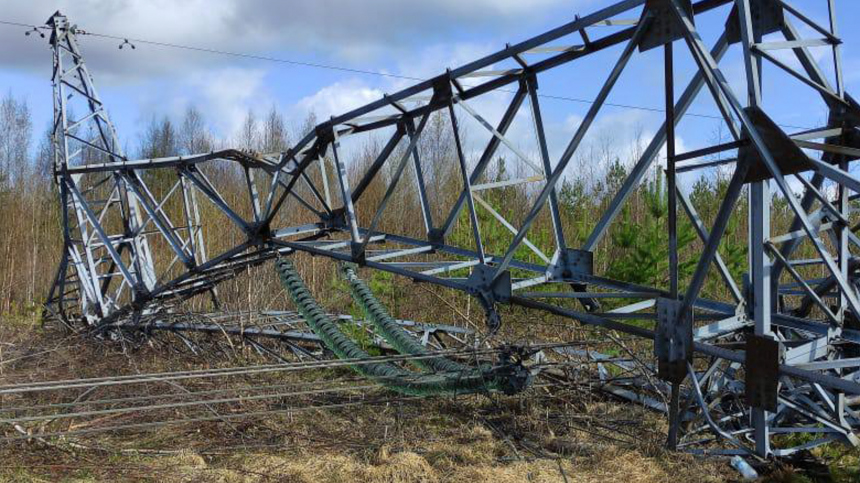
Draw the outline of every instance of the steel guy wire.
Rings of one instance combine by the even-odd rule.
[[[286,408],[209,416],[128,424],[97,428],[87,428],[68,431],[61,431],[13,436],[8,436],[0,440],[5,442],[38,438],[78,435],[114,431],[130,429],[144,429],[176,424],[228,420],[288,413],[301,412],[314,410],[335,409],[413,400],[423,398],[418,396],[406,396],[402,397],[386,398],[320,405],[301,406]]]
[[[435,351],[431,353],[420,355],[400,355],[353,359],[343,359],[324,361],[306,361],[294,363],[247,366],[238,366],[209,370],[179,371],[120,376],[79,379],[72,379],[15,384],[0,386],[0,395],[27,392],[109,385],[131,384],[169,380],[210,377],[222,377],[252,373],[288,371],[337,367],[358,364],[405,361],[449,355],[484,355],[498,353],[502,349],[465,349],[445,351]]]
[[[197,400],[147,405],[143,406],[133,406],[61,413],[44,414],[33,416],[9,417],[0,420],[0,424],[6,424],[76,418],[104,415],[130,413],[199,406],[254,401],[278,398],[284,398],[292,396],[307,396],[357,391],[381,388],[376,384],[369,385],[341,387],[333,387],[300,391],[293,391],[226,398],[205,398]]]
[[[400,396],[389,398],[365,399],[340,403],[317,405],[309,405],[275,409],[199,417],[126,424],[99,428],[88,428],[65,431],[61,431],[12,436],[0,438],[0,442],[7,442],[52,437],[69,436],[116,431],[130,429],[144,429],[170,425],[199,422],[220,421],[280,414],[286,414],[317,410],[342,409],[342,408],[384,404],[410,401],[429,398],[420,396]],[[549,387],[549,384],[532,386],[534,389]]]
[[[385,362],[393,362],[417,360],[442,356],[461,355],[468,356],[489,355],[502,352],[505,348],[474,349],[463,349],[432,352],[420,355],[398,355],[351,359],[343,359],[324,361],[305,361],[294,363],[248,366],[239,366],[210,370],[179,371],[108,377],[32,382],[0,386],[0,395],[102,386],[114,386],[118,385],[212,377],[218,377],[275,372],[288,372],[312,369],[331,368]],[[523,346],[529,350],[541,350],[579,344],[577,341],[567,343],[551,343]]]
[[[33,416],[8,417],[0,420],[0,424],[5,423],[15,423],[75,418],[113,414],[117,414],[180,408],[216,404],[238,403],[294,396],[306,396],[358,391],[385,388],[377,384],[368,384],[366,385],[331,387],[325,388],[249,395],[221,398],[203,398],[190,401],[185,401],[138,406],[132,406],[60,413],[45,414]],[[432,371],[434,372],[415,373],[410,380],[418,380],[430,374],[441,375],[456,375],[463,371]],[[329,380],[321,380],[320,383],[329,383]]]
[[[82,406],[88,406],[147,401],[162,399],[186,399],[194,397],[241,392],[249,392],[296,387],[311,387],[323,384],[333,384],[366,381],[364,377],[347,377],[332,379],[320,379],[312,381],[297,382],[282,384],[269,384],[262,386],[256,386],[234,387],[218,389],[183,392],[150,394],[143,396],[137,396],[102,399],[88,399],[63,403],[55,403],[26,406],[0,407],[0,413],[20,412],[49,409],[58,409]]]

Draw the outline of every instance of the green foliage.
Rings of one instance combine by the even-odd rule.
[[[349,337],[364,351],[372,356],[378,356],[382,355],[382,350],[373,343],[373,337],[369,331],[355,321],[363,319],[363,314],[359,308],[353,307],[351,313],[353,320],[344,323],[340,325],[340,329]]]
[[[341,330],[348,336],[363,350],[373,356],[382,355],[382,351],[378,347],[373,344],[374,336],[374,330],[371,324],[359,325],[357,322],[365,319],[366,315],[360,306],[354,303],[350,300],[348,310],[352,320],[343,322],[339,324]],[[393,290],[394,284],[390,273],[378,271],[374,271],[371,284],[377,294]],[[346,281],[332,270],[331,275],[328,279],[329,288],[332,293],[343,293],[348,294],[350,289]],[[385,275],[388,277],[381,277],[376,275]],[[387,280],[380,280],[383,278],[387,278]]]
[[[719,248],[719,253],[736,283],[740,283],[743,275],[747,269],[747,229],[746,225],[747,201],[745,196],[741,196],[733,213],[729,220]],[[697,209],[706,226],[710,226],[710,221],[714,219],[729,183],[725,180],[719,180],[712,182],[703,177],[694,185],[690,197],[691,202]],[[718,299],[725,299],[728,295],[720,277],[711,277],[706,283],[703,289],[703,296]]]
[[[611,238],[615,254],[609,264],[608,275],[615,279],[665,288],[668,284],[669,265],[668,228],[668,197],[663,187],[662,177],[657,176],[655,180],[649,182],[641,194],[644,202],[645,212],[639,221],[633,219],[629,205],[625,206]],[[678,217],[677,237],[678,251],[681,252],[696,239],[696,234],[691,224],[681,217]],[[691,274],[695,266],[695,260],[679,261],[679,278],[683,279]]]

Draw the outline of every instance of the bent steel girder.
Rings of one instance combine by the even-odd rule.
[[[856,290],[858,238],[851,220],[860,185],[849,165],[860,156],[860,107],[845,90],[834,6],[829,0],[830,24],[825,28],[783,0],[626,0],[320,123],[284,153],[257,153],[234,150],[130,161],[115,151],[116,137],[77,49],[76,32],[61,15],[53,16],[55,64],[55,145],[60,147],[55,168],[64,213],[67,245],[47,307],[71,324],[79,317],[104,328],[207,292],[244,269],[296,251],[348,262],[472,294],[483,304],[492,330],[499,324],[496,304],[514,304],[654,341],[655,363],[650,369],[672,385],[631,382],[631,387],[669,397],[670,446],[691,449],[717,438],[730,446],[722,452],[781,455],[837,439],[856,444],[860,401],[860,305]],[[557,187],[632,58],[656,48],[663,48],[666,118],[581,247],[570,247],[564,231]],[[669,188],[669,288],[644,286],[603,276],[594,268],[598,245],[664,149]],[[538,81],[545,73],[604,51],[615,58],[606,79],[565,149],[555,159],[549,149]],[[762,76],[776,71],[808,88],[809,98],[790,102],[819,103],[829,114],[826,126],[789,133],[768,115]],[[711,98],[733,139],[688,152],[677,152],[676,132],[695,99]],[[456,199],[446,204],[431,187],[434,167],[418,151],[433,118],[444,118],[450,131]],[[711,226],[701,219],[676,175],[734,164],[734,171]],[[739,286],[719,252],[729,223],[743,194],[748,197],[749,258],[745,284]],[[680,287],[677,229],[679,211],[689,218],[703,246],[690,282]],[[520,217],[494,206],[487,192],[525,184],[532,194]],[[528,175],[509,180],[487,181],[487,169],[503,150],[513,156]],[[678,98],[674,93],[675,50],[688,51],[696,71]],[[736,44],[744,61],[745,78],[730,85],[718,63]],[[784,199],[794,218],[789,233],[773,235],[771,208],[774,196]],[[463,137],[465,118],[489,137],[472,164]],[[509,134],[517,116],[528,116],[536,149],[524,150]],[[357,168],[347,145],[364,139],[382,141],[373,158]],[[731,301],[710,300],[700,295],[713,267],[726,285]],[[707,48],[695,24],[717,17],[726,22],[712,48]],[[420,220],[391,220],[405,194],[417,204]],[[85,117],[69,123],[66,95],[87,99]],[[803,446],[783,446],[779,435],[803,431],[819,436]],[[507,101],[498,121],[486,116],[482,101],[498,102],[500,92]],[[85,121],[94,121],[101,142],[88,142],[74,131]],[[824,69],[808,49],[823,46],[832,50],[832,68]],[[510,235],[501,250],[487,243],[487,233],[496,228]],[[600,299],[628,302],[625,306],[601,313]],[[792,22],[799,21],[821,38],[803,39]],[[812,260],[791,258],[803,244],[814,249]],[[203,233],[223,235],[219,247],[205,246]],[[535,238],[541,216],[551,235],[548,241]],[[787,63],[776,51],[791,53],[802,71]],[[81,85],[65,83],[65,74],[77,72]],[[820,276],[808,280],[803,267],[817,267]],[[99,153],[79,162],[71,142],[83,153]],[[790,177],[796,178],[805,193],[798,199]],[[701,157],[725,153],[729,158],[702,162]],[[579,301],[582,310],[570,309],[570,300]]]

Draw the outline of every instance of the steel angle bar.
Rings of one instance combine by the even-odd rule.
[[[152,210],[156,213],[160,213],[168,223],[171,229],[175,231],[176,227],[169,223],[169,218],[164,211],[163,207],[180,186],[182,180],[178,180],[164,196],[161,202],[155,204],[155,199],[151,192],[139,177],[131,177],[135,175],[123,174],[116,175],[122,177],[128,187],[136,183],[139,185],[133,187],[134,194],[138,200],[142,202],[142,195],[137,195],[137,190],[143,188],[146,194],[146,198],[150,200],[154,206],[154,210],[150,206],[146,211]],[[151,215],[137,228],[137,233],[141,234],[145,233],[146,228],[149,223],[155,221]]]
[[[823,193],[822,193],[803,176],[796,173],[795,178],[804,185],[805,189],[812,193],[818,200],[821,204],[822,208],[819,209],[829,214],[829,216],[834,218],[845,227],[850,226],[850,223],[846,217],[846,215],[850,215],[850,213],[842,214],[843,210],[837,209]]]
[[[837,282],[847,298],[852,311],[856,314],[860,314],[860,305],[853,290],[848,283],[840,274],[837,266],[821,241],[817,236],[811,223],[781,173],[769,150],[760,136],[757,129],[749,119],[714,61],[704,49],[701,40],[686,13],[673,1],[675,13],[685,25],[685,38],[698,63],[701,70],[709,74],[709,83],[713,84],[713,90],[720,90],[725,97],[715,95],[715,99],[719,105],[727,101],[735,114],[746,129],[750,139],[777,185],[783,193],[789,205],[800,219],[802,227],[812,241],[816,249],[825,261],[829,271],[833,274]],[[729,110],[727,105],[723,110]]]
[[[699,261],[690,281],[686,292],[683,298],[683,303],[679,313],[683,314],[690,310],[704,283],[709,268],[716,255],[718,247],[728,225],[729,220],[744,184],[748,166],[745,162],[737,165],[720,206],[713,226],[708,235],[707,240],[700,256]]]
[[[187,266],[192,265],[192,261],[185,249],[186,243],[179,239],[174,228],[167,217],[162,218],[158,212],[164,213],[161,210],[161,204],[154,207],[152,205],[154,201],[151,197],[151,192],[137,179],[131,179],[127,176],[123,177],[148,215],[150,220],[155,224],[159,232],[166,240],[177,257],[181,258],[183,264]],[[147,225],[145,220],[142,226]],[[169,194],[162,203],[168,199]]]
[[[92,111],[86,115],[66,126],[66,131],[72,131],[89,120],[96,116],[101,116],[104,120],[104,107],[102,106],[97,109]]]
[[[564,46],[546,46],[533,48],[525,51],[521,52],[521,54],[544,54],[566,52],[580,52],[585,50],[587,46],[581,45],[568,45]]]
[[[824,127],[822,128],[814,129],[791,134],[789,137],[795,141],[808,141],[816,139],[821,139],[841,136],[845,131],[840,127],[832,128]]]
[[[487,202],[480,196],[476,193],[473,193],[473,198],[509,231],[513,234],[517,234],[517,229],[512,225]],[[526,238],[525,238],[523,242],[530,250],[547,264],[551,263],[550,258],[536,246]]]
[[[310,191],[313,196],[320,204],[329,216],[332,212],[330,194],[322,194],[307,174],[307,169],[298,172],[297,174],[303,183]],[[324,164],[325,154],[324,152],[315,161],[321,166]],[[289,194],[295,197],[296,195],[294,190],[290,190]],[[324,188],[329,183],[325,180]],[[322,171],[320,175],[322,178]]]
[[[132,170],[137,171],[177,167],[202,163],[217,159],[230,160],[228,154],[234,153],[234,150],[229,149],[198,154],[131,160],[125,159],[104,163],[95,163],[71,167],[67,168],[69,173],[78,174],[85,174],[105,172],[114,172],[118,170]]]
[[[69,180],[66,185],[72,195],[76,200],[75,204],[85,215],[93,229],[98,235],[112,259],[128,283],[132,286],[138,288],[142,288],[142,280],[139,280],[132,276],[107,234],[104,231],[96,216],[89,207],[86,202],[72,182]],[[97,273],[93,266],[90,273],[92,277]]]
[[[733,316],[704,326],[698,327],[693,329],[693,337],[695,341],[700,341],[717,338],[727,335],[752,324],[752,321],[748,320],[746,316]]]
[[[482,264],[486,264],[486,259],[484,251],[484,247],[480,231],[479,222],[474,203],[474,195],[469,177],[469,173],[460,137],[460,129],[454,108],[453,99],[448,105],[448,112],[455,143],[456,152],[463,184],[463,189],[466,195],[466,200],[469,213],[471,227],[474,239],[475,249]]]
[[[320,223],[311,223],[297,226],[279,229],[273,232],[272,236],[276,238],[281,238],[311,233],[317,233],[323,229]]]
[[[836,93],[824,86],[802,75],[767,51],[756,46],[752,48],[756,54],[766,59],[783,71],[819,92],[829,100],[840,104],[847,105],[843,99]]]
[[[367,232],[372,235],[376,228],[387,205],[394,193],[398,183],[401,178],[408,161],[412,154],[430,117],[431,113],[428,111],[422,118],[404,153],[400,157],[389,185],[375,213],[368,228]],[[365,235],[360,237],[361,241],[356,253],[360,254],[364,252],[371,236]],[[437,96],[434,92],[434,100]]]
[[[344,211],[345,219],[353,242],[356,243],[360,242],[358,230],[358,220],[353,201],[346,167],[340,158],[340,155],[338,151],[339,141],[336,129],[333,129],[334,137],[333,141],[330,145],[336,169],[336,173],[341,194],[341,200]],[[321,175],[325,178],[326,174],[323,168],[325,161],[325,157],[321,156],[319,160],[321,171]],[[325,180],[324,185],[326,189],[326,197],[329,207],[331,204],[331,198],[328,192],[328,184]]]
[[[469,106],[467,102],[459,98],[454,98],[455,104],[463,109],[483,127],[487,130],[507,147],[524,163],[538,174],[542,174],[545,172],[537,165],[524,153],[501,133],[497,130],[485,119],[473,109]]]
[[[826,356],[829,350],[830,343],[829,341],[830,337],[826,336],[822,336],[808,341],[794,347],[788,348],[784,354],[784,363],[791,365],[797,365],[804,362],[811,362]]]
[[[180,175],[185,177],[191,181],[197,188],[202,193],[224,214],[240,228],[245,233],[250,233],[250,227],[244,219],[232,210],[225,200],[217,192],[210,189],[209,183],[204,180],[199,179],[189,168],[185,168],[180,171]],[[200,173],[198,170],[196,173]]]
[[[521,86],[513,97],[495,130],[503,135],[507,132],[514,120],[526,96],[526,90]],[[493,136],[482,153],[481,157],[471,173],[469,180],[470,183],[477,183],[491,161],[501,143],[500,138]],[[447,235],[453,227],[455,222],[466,203],[467,193],[464,189],[458,199],[441,228],[442,234]]]
[[[413,165],[415,173],[415,180],[418,191],[423,220],[427,237],[431,237],[431,233],[434,229],[434,224],[432,215],[430,202],[428,197],[422,165],[418,150],[416,145],[412,152]],[[411,140],[414,135],[415,130],[413,120],[410,119],[406,124],[406,130]]]
[[[735,150],[748,144],[742,140],[740,141],[732,141],[682,153],[675,156],[676,162],[691,160],[710,155],[722,153],[722,152]]]
[[[310,246],[316,248],[321,245],[320,250],[333,251],[348,248],[351,243],[351,239],[346,241],[332,241],[323,243],[309,242],[300,242],[302,241],[294,242],[301,246]],[[372,235],[368,236],[366,235],[370,242],[382,242],[386,240],[386,235],[382,234]]]
[[[603,214],[584,245],[584,250],[594,250],[605,234],[609,226],[614,220],[628,198],[639,184],[660,152],[667,139],[667,127],[664,123],[652,140],[641,157],[633,167],[619,190],[613,198],[609,206]],[[702,72],[697,72],[680,97],[674,108],[674,120],[677,125],[686,113],[706,82]],[[726,34],[723,33],[711,51],[713,57],[719,62],[728,50],[729,45]]]
[[[855,157],[860,157],[860,149],[845,146],[821,143],[802,140],[795,140],[795,144],[802,148],[826,152],[827,153],[838,154]]]
[[[471,190],[475,192],[507,187],[543,181],[545,178],[539,175],[535,175],[530,177],[500,181],[491,182],[472,185]]]
[[[522,69],[508,69],[506,70],[494,70],[474,71],[458,76],[458,78],[483,77],[498,77],[508,75],[516,75],[524,73]]]
[[[759,42],[755,44],[754,48],[762,51],[775,50],[792,49],[823,46],[831,46],[833,42],[828,39],[801,39],[803,40],[783,41]]]
[[[860,358],[844,358],[842,359],[838,359],[822,361],[818,361],[796,364],[797,367],[803,369],[813,371],[820,371],[833,370],[857,368],[860,367]]]
[[[769,242],[764,245],[774,256],[780,260],[791,275],[803,289],[813,300],[831,321],[835,325],[839,325],[841,320],[832,312],[828,306],[810,286],[806,281],[788,261],[784,259],[779,251],[772,243]]]
[[[841,49],[841,42],[831,42],[833,58],[834,69],[837,86],[837,94],[840,98],[844,98],[845,90]],[[828,4],[829,24],[832,37],[838,38],[835,3],[832,0],[828,0]]]
[[[326,166],[326,158],[324,154],[318,158],[319,168],[319,172],[323,187],[323,192],[325,196],[324,206],[330,207],[333,206]],[[338,130],[333,128],[332,132],[335,140],[330,146],[336,157],[336,147],[338,136]],[[301,172],[305,176],[305,180],[309,182],[306,171]]]
[[[710,236],[708,231],[688,197],[678,185],[676,189],[680,203],[696,231],[703,243],[707,244]],[[722,278],[732,294],[734,300],[738,303],[742,302],[744,298],[740,290],[730,272],[727,266],[717,251],[714,256],[714,261]]]
[[[298,151],[304,153],[301,161],[297,163],[292,177],[277,200],[273,204],[274,196],[274,191],[271,191],[272,198],[267,202],[268,207],[268,213],[263,223],[266,225],[270,224],[279,211],[288,196],[290,196],[296,183],[300,178],[299,173],[304,171],[312,162],[322,148],[320,141],[316,139],[313,130],[293,149],[283,156],[279,166],[279,170],[283,169],[289,162],[293,162],[294,152]],[[313,138],[314,141],[312,145],[306,146]]]
[[[777,0],[784,8],[810,27],[828,39],[832,43],[841,43],[840,39],[832,34],[829,30],[823,27],[806,15],[801,11],[785,0]]]
[[[389,264],[404,268],[424,269],[448,267],[458,262],[453,261],[445,261],[441,260],[431,261],[421,261],[415,260],[411,261],[405,260],[407,261],[397,261],[389,262]]]
[[[314,207],[306,200],[297,193],[295,189],[289,191],[289,196],[293,197],[297,201],[306,209],[320,218],[324,218],[325,214]],[[279,181],[279,186],[288,186],[283,181]],[[328,212],[326,213],[329,215],[332,213]],[[324,210],[327,207],[323,207]]]
[[[480,260],[474,259],[476,260],[470,260],[457,263],[452,263],[449,265],[420,272],[423,275],[429,275],[446,274],[458,270],[472,267],[481,263]],[[487,260],[489,262],[493,260],[489,257]]]
[[[276,170],[269,185],[268,193],[266,197],[264,212],[266,215],[267,220],[268,216],[271,212],[272,205],[278,186],[281,181],[281,175],[286,170],[282,168]],[[282,153],[281,158],[285,157]],[[278,164],[280,165],[280,161]]]
[[[533,76],[526,79],[526,85],[528,90],[534,131],[538,146],[539,146],[544,178],[547,179],[551,176],[552,171],[552,167],[549,154],[544,126],[537,89],[537,78]],[[550,213],[553,225],[556,243],[556,249],[559,253],[566,248],[566,244],[560,215],[560,211],[557,196],[557,192],[554,187],[549,196]]]
[[[812,164],[816,172],[850,189],[855,192],[860,193],[860,181],[851,174],[837,167],[825,162],[809,157],[808,160]]]
[[[654,299],[649,299],[643,301],[634,303],[614,309],[608,311],[607,314],[623,314],[632,313],[647,309],[653,307],[657,301]]]
[[[249,197],[255,222],[258,223],[261,221],[261,211],[259,195],[254,174],[254,170],[250,169],[246,166],[243,166],[243,170]]]
[[[652,292],[522,292],[517,295],[527,298],[638,298],[655,299],[660,295]],[[622,312],[610,312],[616,314],[622,314]]]
[[[645,19],[638,26],[636,31],[619,58],[602,87],[597,97],[565,150],[543,189],[537,197],[522,226],[507,250],[501,262],[495,270],[493,279],[497,279],[506,270],[517,248],[522,241],[550,194],[555,190],[555,186],[563,174],[565,169],[588,131],[605,101],[628,62],[647,28],[651,23],[650,15],[646,14]]]
[[[365,191],[375,178],[380,170],[405,134],[404,130],[398,128],[388,141],[370,166],[364,174],[361,179],[352,192],[352,199],[353,203],[357,203]]]
[[[387,260],[393,258],[397,258],[405,256],[426,253],[432,251],[433,247],[428,245],[428,246],[419,247],[408,249],[396,250],[378,255],[367,257],[367,260],[372,261],[376,261]]]
[[[180,258],[179,254],[175,253],[167,267],[162,273],[162,275],[158,281],[164,283],[166,276],[170,274],[172,269]],[[190,246],[192,240],[190,236],[182,245],[181,248],[183,251]],[[186,264],[186,266],[193,266],[194,263]]]

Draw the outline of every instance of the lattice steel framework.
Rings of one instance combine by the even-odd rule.
[[[671,395],[670,404],[635,396],[670,414],[669,445],[693,449],[715,437],[728,445],[721,452],[783,455],[837,439],[857,444],[860,396],[860,302],[857,295],[858,239],[851,221],[860,182],[848,169],[860,155],[860,106],[845,90],[834,0],[823,0],[830,12],[829,25],[821,26],[798,8],[780,0],[625,0],[319,124],[285,152],[270,155],[231,150],[156,159],[128,160],[119,150],[117,136],[77,46],[78,31],[60,14],[53,15],[55,172],[65,223],[65,249],[47,308],[67,323],[109,324],[133,318],[206,292],[246,268],[284,254],[306,252],[462,291],[480,299],[492,327],[499,323],[496,304],[513,304],[654,340],[655,370],[664,382],[635,378],[619,395],[650,392]],[[560,180],[635,52],[664,49],[666,119],[581,247],[570,247],[565,239],[557,193]],[[669,291],[595,274],[594,250],[665,146],[669,202]],[[557,160],[550,157],[537,80],[546,72],[617,46],[622,52],[569,143]],[[463,187],[455,204],[441,208],[429,193],[416,146],[435,112],[449,117]],[[829,114],[826,125],[800,132],[785,132],[762,107],[762,63],[769,63],[809,88],[810,97],[790,102],[819,103]],[[708,169],[718,163],[697,160],[714,153],[731,153],[719,163],[735,169],[712,226],[707,228],[676,180],[678,172]],[[676,128],[698,95],[712,97],[733,140],[688,152],[677,152]],[[744,186],[749,196],[749,283],[737,284],[718,250]],[[423,237],[379,228],[397,190],[412,190],[421,207]],[[689,284],[678,286],[677,206],[690,218],[704,246]],[[489,203],[485,191],[527,182],[537,194],[517,227]],[[351,186],[342,144],[373,135],[387,138],[376,158]],[[481,180],[502,145],[538,174],[493,184]],[[467,162],[458,114],[475,120],[492,135],[475,164]],[[245,199],[227,199],[205,170],[227,164],[242,171],[246,189]],[[536,161],[506,136],[525,103],[537,139]],[[743,52],[746,92],[735,92],[718,64],[734,45]],[[208,259],[201,230],[204,225],[234,232],[240,243]],[[487,253],[480,211],[514,236],[504,253]],[[674,85],[676,43],[689,52],[697,71],[678,98]],[[788,234],[771,233],[771,189],[789,205],[794,220]],[[727,19],[717,42],[708,50],[697,29],[696,19],[710,11]],[[495,125],[479,113],[476,100],[501,91],[513,96]],[[735,300],[733,304],[700,297],[709,270],[715,268]],[[546,253],[528,238],[542,212],[552,219],[553,253]],[[800,432],[814,436],[797,447],[771,447],[775,435]],[[452,244],[451,232],[458,223],[467,223],[473,233],[468,244]],[[602,313],[599,298],[635,299],[634,304]],[[810,243],[818,257],[804,260],[792,258],[801,243]],[[377,180],[387,184],[383,196],[368,200],[368,187]],[[807,266],[820,267],[824,276],[808,280],[799,273]],[[169,189],[154,194],[149,179],[169,179]],[[809,48],[828,46],[824,69]],[[632,316],[653,320],[652,329],[630,323]],[[154,252],[170,253],[171,263],[160,263]],[[572,310],[565,302],[578,299],[583,310]],[[176,202],[182,219],[168,215]],[[525,252],[532,252],[541,263],[528,261]],[[370,250],[384,241],[385,250]]]

